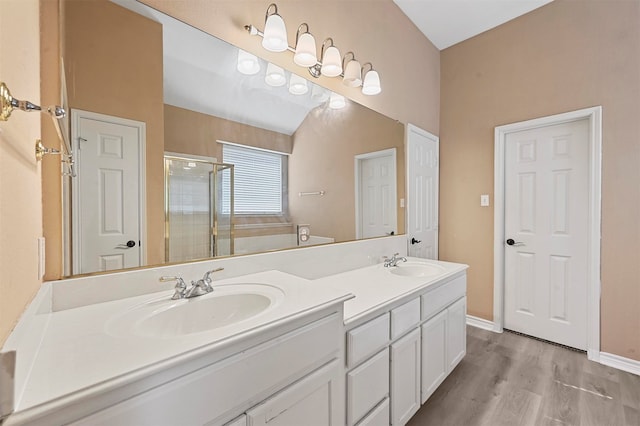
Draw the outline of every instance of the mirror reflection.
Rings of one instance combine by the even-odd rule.
[[[404,233],[404,212],[398,208],[404,195],[404,126],[324,88],[139,3],[130,0],[100,1],[64,0],[61,5],[63,23],[62,48],[77,174],[64,183],[69,196],[66,230],[65,275],[258,252]]]

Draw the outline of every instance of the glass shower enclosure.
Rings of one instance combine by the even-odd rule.
[[[185,156],[165,155],[165,260],[169,262],[179,262],[234,254],[233,165],[209,161],[199,158]]]

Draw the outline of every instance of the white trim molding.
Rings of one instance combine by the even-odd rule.
[[[467,325],[486,330],[501,333],[503,330],[498,330],[494,322],[481,318],[466,314],[466,323]]]
[[[588,251],[587,318],[587,355],[590,360],[597,360],[600,355],[600,266],[601,188],[602,115],[602,106],[597,106],[580,110],[496,127],[494,145],[494,323],[498,331],[502,331],[504,324],[504,250],[505,195],[504,191],[505,175],[505,143],[508,134],[521,131],[586,119],[589,121],[589,178]]]
[[[635,360],[617,355],[603,352],[599,353],[599,362],[602,364],[640,376],[640,361]]]

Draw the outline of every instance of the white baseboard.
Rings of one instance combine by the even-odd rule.
[[[635,360],[604,352],[600,352],[599,361],[602,364],[625,371],[633,374],[640,375],[640,361]]]
[[[495,324],[491,321],[470,315],[466,315],[466,321],[467,325],[495,332],[500,332],[497,329]]]

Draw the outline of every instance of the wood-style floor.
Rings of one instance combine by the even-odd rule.
[[[582,425],[607,426],[627,425],[640,426],[640,376],[634,375],[587,360],[586,354],[573,351],[509,332],[499,334],[472,327],[467,327],[467,355],[411,420],[407,426],[480,425],[484,426],[517,425]]]

